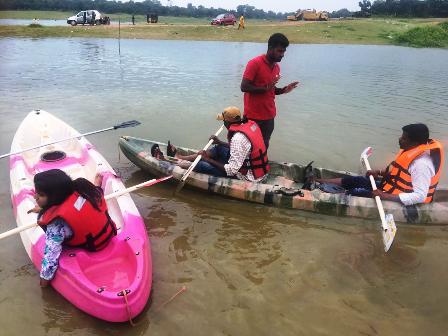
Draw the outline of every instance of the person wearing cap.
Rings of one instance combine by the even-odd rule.
[[[295,89],[299,83],[298,80],[280,88],[276,86],[280,78],[280,68],[278,64],[284,56],[286,49],[290,44],[286,36],[280,33],[275,33],[268,39],[268,49],[266,53],[254,58],[247,63],[240,86],[242,92],[244,92],[244,115],[247,119],[255,121],[261,129],[266,148],[268,148],[271,135],[274,129],[274,120],[276,113],[275,96],[288,93]]]
[[[342,178],[330,179],[316,179],[317,182],[337,184],[347,189],[349,194],[364,197],[373,197],[378,196],[384,200],[399,202],[406,206],[422,203],[429,203],[432,201],[441,173],[443,167],[444,157],[443,147],[441,142],[429,138],[429,130],[425,124],[418,123],[407,125],[402,128],[402,134],[399,140],[400,150],[394,161],[389,164],[384,170],[371,170],[367,172],[367,176],[350,176]],[[377,190],[373,191],[368,176],[371,175],[377,180]]]
[[[222,113],[217,116],[217,120],[223,121],[225,126],[228,130],[227,138],[229,142],[224,142],[220,140],[215,136],[212,137],[216,145],[214,148],[216,152],[221,153],[214,158],[211,152],[209,153],[203,151],[199,153],[202,157],[204,164],[209,164],[226,176],[235,176],[239,179],[257,182],[263,180],[270,168],[268,162],[267,151],[260,128],[255,122],[242,117],[239,108],[231,106],[224,109]]]
[[[267,152],[264,143],[261,132],[258,126],[255,122],[242,118],[239,108],[230,106],[217,116],[217,120],[222,120],[225,126],[228,130],[228,142],[224,142],[220,140],[215,136],[210,137],[214,140],[215,146],[206,151],[200,151],[198,154],[203,156],[193,171],[221,177],[236,177],[239,179],[258,182],[264,179],[270,168],[268,162]]]

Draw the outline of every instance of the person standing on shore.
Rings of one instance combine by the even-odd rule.
[[[96,14],[95,11],[92,11],[91,18],[91,25],[95,25]]]
[[[241,15],[239,19],[238,31],[240,28],[245,29],[245,20],[243,15]]]
[[[83,25],[85,25],[87,21],[87,14],[85,10],[83,13]]]
[[[266,53],[254,58],[247,63],[241,84],[241,91],[244,92],[244,115],[247,119],[255,121],[261,130],[266,148],[268,148],[271,135],[274,129],[274,119],[276,115],[275,96],[288,93],[295,89],[299,83],[298,81],[293,82],[284,87],[280,88],[276,86],[280,78],[280,68],[278,64],[284,56],[286,49],[290,44],[286,36],[280,33],[276,33],[271,35],[268,41],[268,49]]]

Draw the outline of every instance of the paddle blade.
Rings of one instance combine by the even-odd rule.
[[[385,225],[386,227],[383,226],[382,232],[384,247],[385,252],[388,252],[394,240],[397,230],[394,220],[393,215],[391,214],[386,214],[385,219]]]
[[[132,121],[127,121],[122,123],[118,125],[113,126],[114,129],[123,128],[133,127],[137,126],[141,124],[139,121],[135,120],[130,120]]]
[[[185,185],[185,181],[181,181],[178,185],[174,193],[174,196],[176,196],[184,186]]]
[[[372,147],[368,147],[364,149],[364,150],[361,154],[360,159],[361,163],[366,170],[370,170],[370,167],[368,163],[368,157],[370,157],[373,151]]]

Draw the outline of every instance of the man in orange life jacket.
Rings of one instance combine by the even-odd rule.
[[[371,175],[376,179],[381,176],[380,182],[376,184],[378,188],[376,191],[372,191],[369,178],[361,176],[353,176],[335,179],[316,179],[317,182],[327,182],[336,184],[341,186],[348,190],[348,193],[356,196],[369,197],[379,196],[383,200],[399,202],[407,206],[415,204],[431,202],[437,186],[441,173],[444,160],[443,146],[439,141],[435,140],[429,139],[429,131],[426,125],[419,123],[404,126],[402,135],[399,139],[400,151],[393,162],[385,170],[372,170],[367,172],[367,176]]]
[[[268,158],[266,149],[260,129],[256,123],[242,118],[240,110],[236,107],[232,106],[226,108],[222,113],[217,116],[217,120],[223,120],[225,126],[228,130],[228,143],[220,140],[215,136],[211,137],[217,145],[206,151],[200,151],[198,154],[202,155],[202,159],[195,168],[194,171],[217,176],[231,177],[235,176],[239,179],[257,182],[261,181],[265,177],[269,170]],[[190,159],[195,160],[192,156]]]

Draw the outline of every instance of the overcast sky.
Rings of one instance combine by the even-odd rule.
[[[354,0],[276,0],[278,1],[272,0],[171,0],[171,4],[182,7],[186,7],[188,3],[192,3],[195,6],[202,5],[208,8],[212,7],[217,8],[232,9],[236,9],[237,6],[247,4],[266,11],[271,10],[275,12],[290,12],[295,11],[298,9],[307,9],[307,8],[319,10],[325,10],[330,12],[344,8],[346,8],[352,11],[359,10],[358,1]],[[168,5],[170,1],[166,0],[159,0],[164,5]]]

